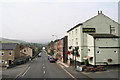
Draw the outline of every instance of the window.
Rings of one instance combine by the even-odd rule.
[[[5,55],[4,54],[4,52],[1,52],[1,56]]]
[[[114,51],[114,53],[117,53],[117,51]]]
[[[116,27],[112,27],[110,24],[110,34],[115,34],[116,33],[115,28]]]
[[[76,42],[76,45],[78,45],[78,42]]]
[[[12,54],[11,50],[9,53],[10,57]]]
[[[0,60],[0,64],[3,64],[4,62],[4,60]]]
[[[78,45],[78,38],[76,38],[76,45]]]
[[[71,33],[69,33],[70,38],[71,37]]]
[[[76,30],[76,35],[77,33],[77,28]]]
[[[0,61],[3,63],[4,63],[4,60]]]
[[[73,36],[73,30],[72,32],[72,38]]]
[[[23,51],[26,52],[26,50]]]
[[[88,49],[88,52],[90,52],[90,49]]]
[[[112,33],[115,33],[115,27],[112,27],[111,30]]]
[[[100,54],[100,51],[97,51],[97,54]]]

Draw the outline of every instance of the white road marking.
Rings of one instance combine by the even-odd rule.
[[[68,74],[73,78],[76,80],[76,79],[73,75],[63,68],[64,67],[60,65],[61,68]]]
[[[18,74],[15,78],[17,78],[23,73],[21,72],[22,73]]]
[[[42,68],[45,69],[45,67]]]
[[[26,72],[27,73],[30,68],[29,66],[28,68],[22,76],[25,76]]]
[[[43,71],[44,74],[47,72]]]

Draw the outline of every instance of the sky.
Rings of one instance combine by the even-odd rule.
[[[68,30],[76,25],[85,21],[97,15],[98,11],[103,11],[103,13],[117,22],[118,22],[118,0],[93,0],[89,1],[85,0],[84,1],[80,0],[63,0],[65,1],[57,0],[15,0],[1,0],[0,5],[0,37],[2,37],[12,39],[22,40],[31,42],[44,43],[52,41],[50,40],[55,40],[55,39],[64,37],[67,33]],[[51,35],[55,35],[58,37],[53,36]]]

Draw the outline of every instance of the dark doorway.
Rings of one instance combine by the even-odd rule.
[[[9,66],[13,65],[12,64],[12,60],[9,60]]]

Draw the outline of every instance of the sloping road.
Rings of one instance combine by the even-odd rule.
[[[63,70],[58,64],[54,63],[50,63],[48,60],[48,59],[47,55],[45,51],[42,51],[41,57],[39,57],[35,58],[28,68],[27,67],[26,71],[23,71],[25,72],[18,77],[21,78],[44,78],[42,79],[51,78],[68,78],[66,79],[71,78],[72,78],[72,76]]]

